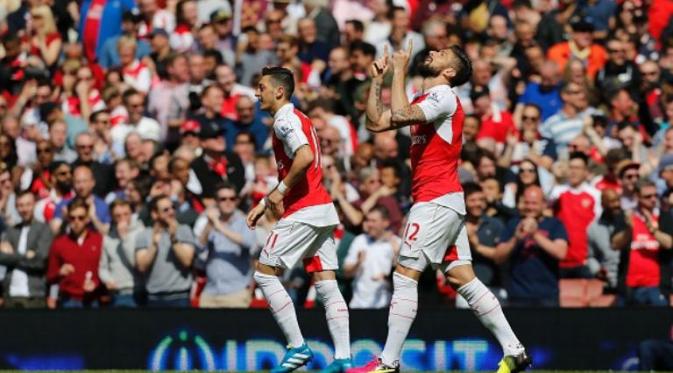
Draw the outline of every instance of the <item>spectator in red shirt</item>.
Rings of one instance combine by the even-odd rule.
[[[477,141],[484,138],[491,138],[500,144],[504,144],[508,134],[516,134],[517,132],[511,113],[505,110],[501,110],[492,102],[489,90],[487,86],[475,86],[470,94],[470,98],[473,104],[475,113],[481,117],[481,126],[479,132],[476,137]]]
[[[67,216],[68,224],[65,232],[56,237],[51,246],[48,263],[47,278],[48,282],[59,285],[59,306],[65,308],[97,307],[100,285],[100,280],[98,276],[98,270],[102,245],[102,235],[96,231],[90,228],[90,207],[84,199],[76,198],[69,203],[67,210]]]
[[[673,217],[668,213],[659,213],[657,206],[657,189],[655,184],[648,180],[640,180],[636,186],[638,201],[637,207],[633,212],[627,211],[621,225],[615,229],[615,233],[612,238],[612,244],[615,249],[622,250],[619,284],[626,304],[662,306],[667,306],[668,302],[663,295],[660,287],[662,280],[670,277],[664,275],[660,256],[664,250],[671,250],[673,246],[673,238],[668,232],[673,231]]]
[[[590,224],[601,215],[602,210],[600,202],[600,194],[597,189],[587,183],[588,174],[588,158],[586,154],[579,152],[575,152],[570,155],[568,166],[568,184],[557,186],[552,192],[551,199],[555,201],[554,205],[556,217],[563,223],[567,231],[569,244],[567,254],[560,264],[561,270],[560,274],[562,278],[591,278],[591,274],[586,266],[588,251],[587,231]]]

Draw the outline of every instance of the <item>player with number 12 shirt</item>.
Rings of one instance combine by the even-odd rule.
[[[423,270],[429,265],[442,271],[448,282],[467,302],[478,318],[494,335],[503,349],[505,355],[499,364],[498,373],[512,373],[526,369],[532,361],[512,330],[502,311],[499,301],[475,275],[471,263],[471,257],[465,222],[465,202],[458,174],[458,164],[461,151],[464,114],[459,100],[451,88],[467,83],[472,73],[471,62],[462,49],[456,46],[437,51],[431,51],[420,67],[423,83],[422,92],[409,103],[405,87],[409,60],[414,47],[411,42],[406,50],[401,49],[390,56],[386,48],[383,56],[375,61],[370,68],[371,84],[367,105],[367,129],[375,133],[410,126],[411,137],[412,195],[414,202],[408,217],[397,267],[393,276],[393,294],[389,311],[387,339],[381,355],[364,366],[350,369],[348,373],[399,373],[402,347],[418,311],[418,281]],[[391,110],[384,110],[380,99],[383,76],[392,68],[393,72]]]
[[[294,76],[290,70],[280,67],[271,67],[263,69],[256,93],[262,109],[270,113],[273,117],[272,145],[277,164],[279,179],[279,185],[248,214],[247,223],[253,228],[268,208],[279,219],[273,228],[260,255],[254,276],[255,280],[268,302],[274,317],[287,338],[288,349],[279,365],[273,369],[272,373],[285,373],[298,369],[311,361],[313,354],[305,342],[301,333],[292,301],[278,278],[284,270],[288,270],[301,260],[306,271],[312,275],[318,299],[325,307],[327,322],[335,347],[334,361],[322,372],[342,373],[351,367],[348,308],[337,286],[335,270],[339,269],[333,232],[339,222],[337,213],[331,198],[322,184],[319,140],[309,118],[294,107],[290,100],[294,90]]]

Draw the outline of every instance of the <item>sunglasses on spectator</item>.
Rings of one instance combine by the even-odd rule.
[[[72,221],[85,221],[87,217],[86,215],[70,215],[69,218]]]
[[[538,121],[539,119],[539,117],[537,116],[524,116],[526,115],[522,116],[522,121]]]
[[[92,144],[79,144],[75,147],[82,149],[91,149],[95,146]]]
[[[630,173],[628,174],[624,174],[623,178],[628,179],[637,179],[639,177],[637,173]]]
[[[217,200],[221,202],[227,201],[231,201],[232,202],[237,200],[237,197],[233,196],[234,197],[228,196],[219,196],[218,195]]]
[[[616,53],[623,53],[624,51],[623,49],[609,48],[608,47],[608,52],[611,53],[615,54]]]
[[[519,173],[534,173],[536,172],[535,168],[520,168],[519,171]]]

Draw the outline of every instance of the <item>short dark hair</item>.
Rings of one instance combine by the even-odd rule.
[[[68,168],[72,170],[72,166],[68,163],[64,161],[52,161],[49,165],[48,169],[50,174],[54,174],[56,170],[62,166],[63,165],[68,166]]]
[[[351,44],[350,48],[350,52],[351,54],[355,52],[355,51],[359,51],[363,53],[363,54],[367,56],[374,57],[376,56],[376,47],[373,45],[369,43],[362,41],[356,41]]]
[[[368,213],[376,212],[380,213],[382,218],[385,220],[390,220],[390,215],[389,211],[385,206],[381,205],[377,205],[373,207]]]
[[[636,184],[635,189],[638,194],[640,194],[642,190],[643,189],[647,187],[652,187],[656,188],[656,183],[650,180],[646,179],[639,179]]]
[[[262,76],[269,76],[274,83],[283,87],[285,91],[285,98],[290,99],[294,91],[294,77],[292,71],[286,68],[278,66],[273,67],[267,67],[263,68],[262,72]]]
[[[124,105],[128,105],[128,101],[130,97],[136,95],[141,95],[143,98],[144,103],[145,101],[144,96],[137,90],[133,88],[129,88],[131,89],[128,89],[122,94],[122,98]]]
[[[483,192],[483,189],[478,183],[469,181],[471,182],[465,182],[462,186],[465,197],[467,197],[475,193],[482,192]]]
[[[78,208],[83,208],[88,211],[89,209],[89,205],[86,199],[79,197],[75,197],[75,198],[71,200],[67,207],[67,210],[68,214]]]
[[[108,109],[103,109],[95,111],[89,116],[90,123],[95,122],[98,116],[102,114],[106,114],[110,113],[106,110]]]
[[[109,210],[111,214],[114,210],[114,209],[120,206],[128,206],[133,212],[133,207],[130,202],[126,200],[121,198],[116,198],[109,206]]]
[[[215,195],[221,190],[224,189],[233,190],[237,197],[238,197],[237,189],[235,185],[229,181],[223,180],[225,181],[220,182],[214,187]]]
[[[171,200],[169,196],[165,194],[159,194],[151,199],[149,205],[151,211],[157,212],[158,210],[158,205],[159,201],[164,199],[168,199]]]
[[[454,45],[448,48],[454,53],[455,59],[455,64],[454,68],[457,74],[448,82],[453,87],[457,87],[462,85],[469,81],[472,75],[472,66],[471,62],[469,58],[465,52],[459,45]]]
[[[573,151],[569,156],[569,160],[577,159],[581,159],[585,164],[586,165],[588,165],[589,161],[589,159],[587,155],[585,153],[577,151]]]
[[[16,198],[15,198],[18,202],[18,199],[26,195],[30,195],[34,197],[34,199],[37,199],[37,196],[29,189],[25,189],[23,190],[19,190],[16,194]]]
[[[345,22],[347,24],[351,24],[355,30],[359,32],[363,32],[364,30],[364,25],[362,21],[355,19],[350,19]]]

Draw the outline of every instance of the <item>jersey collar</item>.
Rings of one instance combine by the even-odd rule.
[[[275,113],[274,118],[274,120],[286,115],[294,110],[294,106],[292,103],[288,103],[284,105]]]

